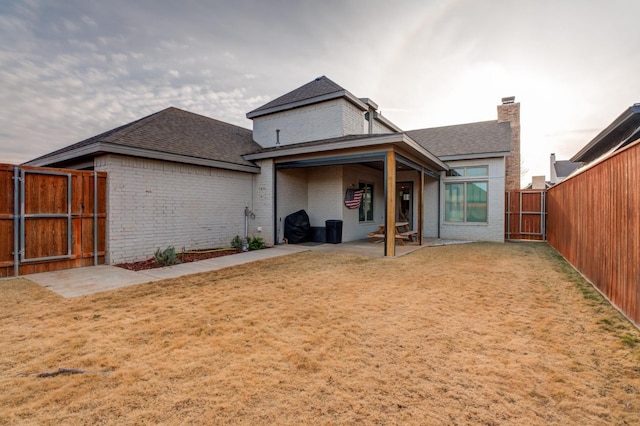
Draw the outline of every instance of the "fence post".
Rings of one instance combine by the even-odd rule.
[[[19,276],[19,167],[14,165],[14,175],[13,179],[14,183],[14,187],[13,191],[14,195],[14,212],[13,216],[14,236],[14,245],[13,249],[14,259],[14,276]]]
[[[97,171],[94,170],[93,181],[94,179],[94,207],[93,205],[94,211],[94,230],[93,228],[94,234],[94,266],[98,266],[98,180],[97,182],[98,176]]]

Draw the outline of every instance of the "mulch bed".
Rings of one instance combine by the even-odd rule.
[[[242,252],[234,249],[209,249],[207,250],[203,250],[196,252],[177,253],[177,258],[179,263],[186,263],[235,254]],[[137,262],[124,263],[113,265],[121,268],[134,271],[138,271],[159,268],[163,267],[163,265],[156,262],[155,258],[152,257],[146,260]]]

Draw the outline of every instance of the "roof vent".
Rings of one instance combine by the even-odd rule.
[[[503,97],[502,100],[502,104],[513,104],[515,101],[515,96],[511,96],[509,97]]]

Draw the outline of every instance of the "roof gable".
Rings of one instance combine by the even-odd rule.
[[[28,163],[46,164],[47,159],[60,158],[61,155],[72,159],[75,152],[93,146],[101,152],[109,152],[111,147],[127,147],[147,152],[166,153],[180,156],[248,166],[254,166],[254,164],[244,159],[242,155],[259,150],[260,146],[253,141],[251,130],[220,121],[173,107],[161,111],[40,157]]]
[[[346,97],[349,101],[357,105],[363,110],[368,110],[365,103],[351,94],[346,90],[325,76],[321,76],[306,84],[273,100],[262,106],[247,113],[247,118],[253,118],[281,111],[328,100],[342,97]]]
[[[480,158],[481,156],[500,155],[510,152],[511,142],[511,129],[510,122],[486,121],[480,122],[431,128],[419,129],[406,132],[409,136],[430,152],[445,160],[468,158]]]

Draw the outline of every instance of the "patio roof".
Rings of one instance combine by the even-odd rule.
[[[447,171],[449,168],[443,161],[423,147],[405,133],[391,133],[387,134],[377,134],[353,135],[282,146],[263,149],[259,152],[245,155],[244,159],[249,160],[274,159],[298,155],[313,154],[330,154],[334,155],[336,150],[345,150],[357,148],[367,148],[373,151],[386,145],[396,145],[404,149],[424,163],[436,171]]]

